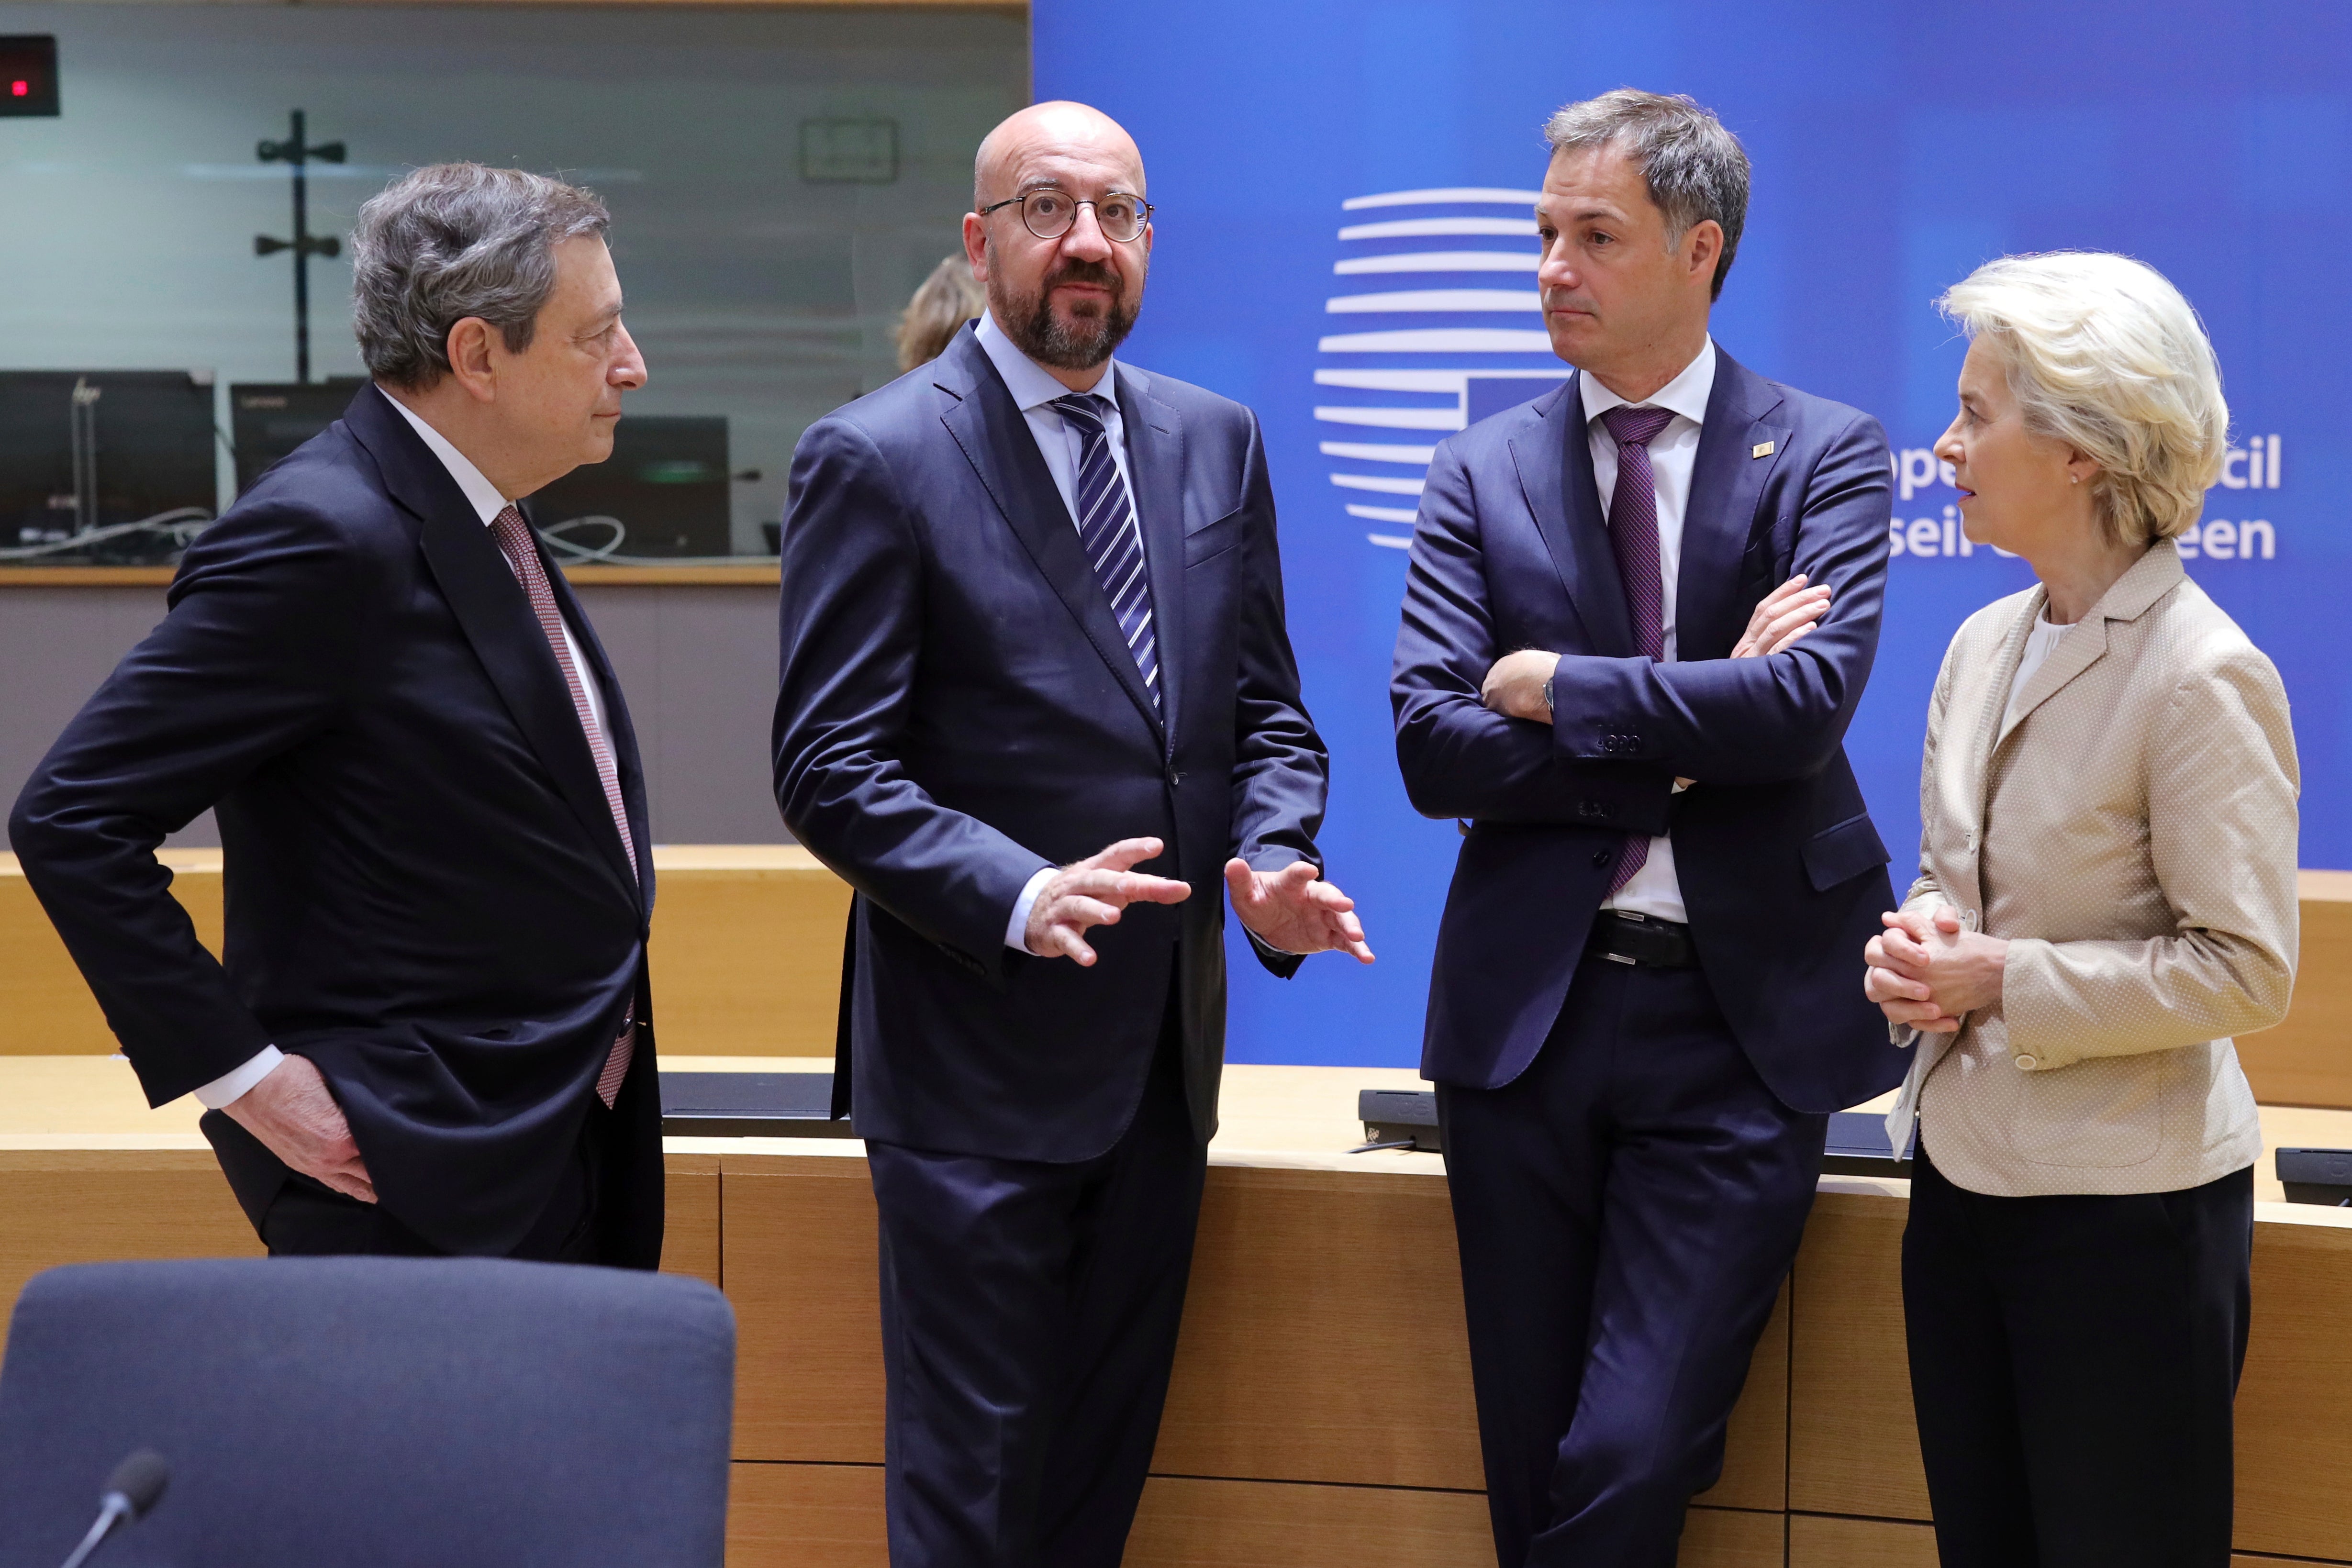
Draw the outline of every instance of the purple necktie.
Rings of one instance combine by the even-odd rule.
[[[576,667],[564,636],[561,614],[530,529],[516,507],[509,505],[490,524],[493,536],[523,589],[565,682],[589,746],[602,788],[632,873],[636,875],[635,849],[619,786],[616,763],[608,741],[593,721],[582,672]],[[600,1073],[595,1091],[607,1107],[613,1106],[634,1053],[635,1033],[633,1006]]]
[[[1161,705],[1152,605],[1139,528],[1129,493],[1109,450],[1107,414],[1108,401],[1089,393],[1076,393],[1054,400],[1051,404],[1081,436],[1081,459],[1075,491],[1081,541],[1156,708]]]
[[[1600,417],[1618,448],[1618,465],[1614,490],[1609,505],[1607,525],[1622,583],[1637,652],[1654,661],[1663,661],[1664,598],[1654,479],[1648,445],[1675,417],[1672,410],[1622,405],[1606,410]],[[1648,837],[1637,834],[1625,838],[1612,873],[1610,892],[1612,896],[1646,863]]]

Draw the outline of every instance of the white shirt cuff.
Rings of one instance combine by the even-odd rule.
[[[221,1110],[246,1093],[284,1060],[284,1054],[274,1045],[268,1045],[238,1068],[195,1089],[193,1093],[206,1110]]]
[[[1059,868],[1048,865],[1033,874],[1015,901],[1005,932],[1005,945],[1016,951],[1027,953],[1026,929],[1034,904],[1049,881],[1057,873]]]

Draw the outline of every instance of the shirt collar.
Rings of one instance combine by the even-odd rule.
[[[1066,386],[1019,349],[996,323],[992,309],[981,318],[974,332],[1024,414],[1072,392]],[[1105,397],[1116,404],[1115,379],[1118,367],[1115,358],[1106,361],[1103,379],[1092,389],[1093,394]]]
[[[1643,402],[1643,406],[1667,409],[1703,426],[1717,364],[1717,353],[1710,336],[1692,361],[1659,392]],[[1587,425],[1610,409],[1625,404],[1627,401],[1603,386],[1598,379],[1589,374],[1579,374],[1579,385]]]
[[[402,415],[446,469],[485,526],[491,524],[509,502],[465,455],[402,401],[379,388],[380,394]]]

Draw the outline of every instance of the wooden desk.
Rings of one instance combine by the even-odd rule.
[[[1405,1070],[1231,1067],[1173,1384],[1129,1562],[1160,1568],[1318,1568],[1393,1559],[1441,1568],[1490,1565],[1453,1237],[1440,1160],[1418,1153],[1349,1155],[1358,1089],[1416,1085]],[[853,1140],[674,1139],[668,1145],[671,1224],[664,1267],[719,1282],[735,1305],[740,1335],[730,1563],[877,1568],[885,1560],[880,1511],[881,1403],[873,1210],[861,1145]],[[1830,1178],[1733,1418],[1724,1477],[1693,1511],[1681,1559],[1687,1568],[1927,1568],[1935,1560],[1910,1416],[1895,1262],[1907,1184]],[[147,1112],[125,1062],[89,1056],[0,1059],[0,1300],[44,1266],[105,1258],[251,1254],[256,1246],[197,1132],[191,1102]],[[2266,1152],[2259,1173],[2253,1343],[2239,1405],[2241,1548],[2352,1563],[2352,1353],[2339,1326],[2352,1300],[2352,1213],[2279,1205]],[[2264,1110],[2265,1143],[2352,1143],[2352,1113]],[[822,1071],[823,1059],[670,1058],[679,1070]]]
[[[837,1019],[841,946],[849,900],[847,886],[797,845],[656,845],[652,852],[660,883],[651,944],[662,1045],[668,1054],[824,1055],[828,1071]],[[110,1055],[118,1049],[99,1009],[11,854],[0,856],[0,1013],[11,1026],[0,1034],[0,1057],[83,1052]],[[173,889],[206,946],[217,953],[221,943],[222,852],[208,850],[165,851],[160,857],[173,874]]]
[[[660,887],[652,949],[664,1046],[673,1054],[830,1054],[836,1019],[840,951],[848,899],[847,888],[808,852],[793,845],[656,845]],[[2260,1102],[2352,1110],[2352,872],[2302,872],[2302,959],[2292,1012],[2281,1027],[2238,1040],[2239,1054]],[[116,1048],[94,1003],[11,857],[0,854],[0,1013],[16,1025],[0,1038],[0,1055],[112,1051]],[[166,852],[175,887],[202,939],[216,951],[220,936],[220,852]]]
[[[2300,873],[2301,954],[2289,1018],[2275,1029],[2238,1040],[2240,1059],[2259,1103],[2352,1109],[2352,872],[2305,870]]]

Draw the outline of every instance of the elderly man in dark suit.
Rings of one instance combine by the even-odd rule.
[[[1054,102],[1013,116],[982,143],[964,241],[990,312],[934,361],[811,427],[797,451],[782,546],[782,684],[774,727],[776,796],[793,833],[854,885],[839,1075],[867,1146],[880,1217],[890,1549],[899,1565],[1117,1565],[1143,1483],[1173,1354],[1221,1071],[1225,996],[1223,883],[1264,964],[1286,977],[1315,950],[1370,955],[1349,903],[1318,873],[1327,755],[1303,707],[1288,641],[1263,440],[1248,409],[1111,359],[1139,308],[1152,236],[1139,153],[1119,127],[1085,106]]]
[[[642,775],[621,692],[592,628],[514,503],[576,466],[608,456],[624,392],[645,384],[593,195],[526,172],[456,163],[419,169],[363,206],[353,238],[358,337],[373,379],[341,420],[265,476],[190,549],[170,591],[167,618],[111,674],[28,780],[9,823],[25,871],[90,984],[152,1104],[194,1092],[231,1186],[272,1253],[477,1254],[655,1267],[664,1220],[658,1104],[644,948],[654,893]],[[223,962],[201,947],[152,851],[207,807],[220,821],[229,899]]]
[[[1719,1472],[1727,1420],[1803,1227],[1822,1159],[1825,1115],[1893,1086],[1905,1065],[1855,983],[1854,946],[1877,931],[1888,861],[1841,747],[1874,657],[1886,557],[1888,452],[1874,419],[1755,375],[1712,342],[1707,319],[1742,228],[1749,168],[1738,141],[1690,100],[1622,90],[1563,109],[1547,128],[1555,151],[1537,206],[1542,302],[1554,349],[1578,371],[1562,390],[1478,424],[1439,447],[1419,517],[1392,683],[1399,758],[1415,806],[1465,825],[1434,962],[1423,1069],[1437,1088],[1459,1239],[1492,1521],[1501,1564],[1670,1565],[1689,1498]]]

